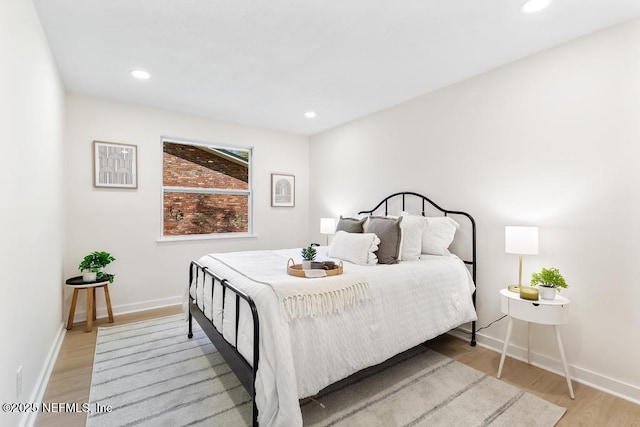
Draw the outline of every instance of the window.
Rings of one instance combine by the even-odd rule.
[[[251,191],[250,174],[251,149],[226,147],[163,138],[163,209],[162,232],[163,237],[248,234],[252,232],[251,221]]]

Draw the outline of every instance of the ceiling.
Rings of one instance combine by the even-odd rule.
[[[640,0],[554,0],[548,8],[535,14],[523,14],[520,9],[523,0],[213,0],[33,0],[65,86],[68,90],[254,126],[300,134],[315,134],[580,36],[640,16]],[[148,80],[136,80],[128,74],[131,69],[144,69],[152,75]],[[318,112],[313,120],[303,116],[309,109]]]

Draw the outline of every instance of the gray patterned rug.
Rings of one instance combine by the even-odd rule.
[[[87,427],[119,426],[250,426],[251,404],[249,396],[202,331],[196,327],[192,341],[186,338],[186,323],[180,315],[119,326],[99,328],[90,395],[90,407],[95,410],[87,418]],[[302,400],[301,405],[305,426],[507,426],[554,426],[564,413],[564,409],[426,348],[420,346],[401,354],[380,365],[362,371],[325,389],[313,399]]]

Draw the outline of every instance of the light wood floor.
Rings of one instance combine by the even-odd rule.
[[[573,381],[575,400],[572,400],[569,396],[565,377],[550,372],[507,357],[504,366],[502,374],[502,380],[521,389],[567,409],[557,426],[590,426],[597,427],[606,426],[617,427],[640,426],[640,406],[625,400]],[[472,347],[466,342],[447,335],[443,335],[428,343],[428,347],[473,368],[496,377],[500,359],[500,354],[482,347]]]
[[[98,327],[103,326],[112,326],[166,316],[182,312],[181,306],[174,306],[165,308],[123,315],[114,315],[114,323],[109,323],[107,318],[99,319],[93,323],[93,332],[85,332],[85,322],[76,323],[72,330],[67,331],[45,393],[43,401],[48,402],[88,403],[95,347]],[[86,414],[81,413],[40,413],[36,420],[35,427],[61,427],[84,427],[86,423]]]
[[[511,384],[567,409],[557,426],[640,426],[640,406],[578,383],[573,383],[576,399],[569,399],[565,378],[507,357],[503,371],[503,381]],[[80,404],[88,403],[97,327],[109,325],[106,319],[98,319],[91,334],[84,332],[84,323],[75,325],[73,329],[67,332],[44,397],[44,402],[76,402]],[[429,342],[429,347],[441,353],[487,374],[496,376],[500,355],[490,350],[480,347],[472,347],[467,343],[451,336],[445,335]],[[86,415],[82,413],[70,413],[44,414],[40,413],[36,421],[36,427],[56,426],[85,427]],[[175,314],[181,312],[181,307],[176,306],[115,317],[115,325]]]

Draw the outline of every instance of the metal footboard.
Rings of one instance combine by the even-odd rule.
[[[192,322],[194,318],[230,367],[252,398],[253,412],[253,426],[258,427],[258,412],[255,397],[255,382],[259,359],[259,320],[256,305],[251,297],[236,288],[225,279],[219,277],[197,262],[192,260],[190,267],[189,286],[201,279],[204,291],[205,278],[210,277],[212,281],[211,291],[212,307],[213,311],[213,297],[217,287],[222,293],[222,315],[224,320],[227,291],[236,295],[233,299],[235,306],[235,345],[227,341],[223,335],[223,330],[219,331],[198,306],[198,301],[189,296],[189,327],[188,338],[192,338]],[[241,299],[247,303],[251,311],[253,323],[253,359],[251,364],[242,356],[237,348],[238,338]]]

